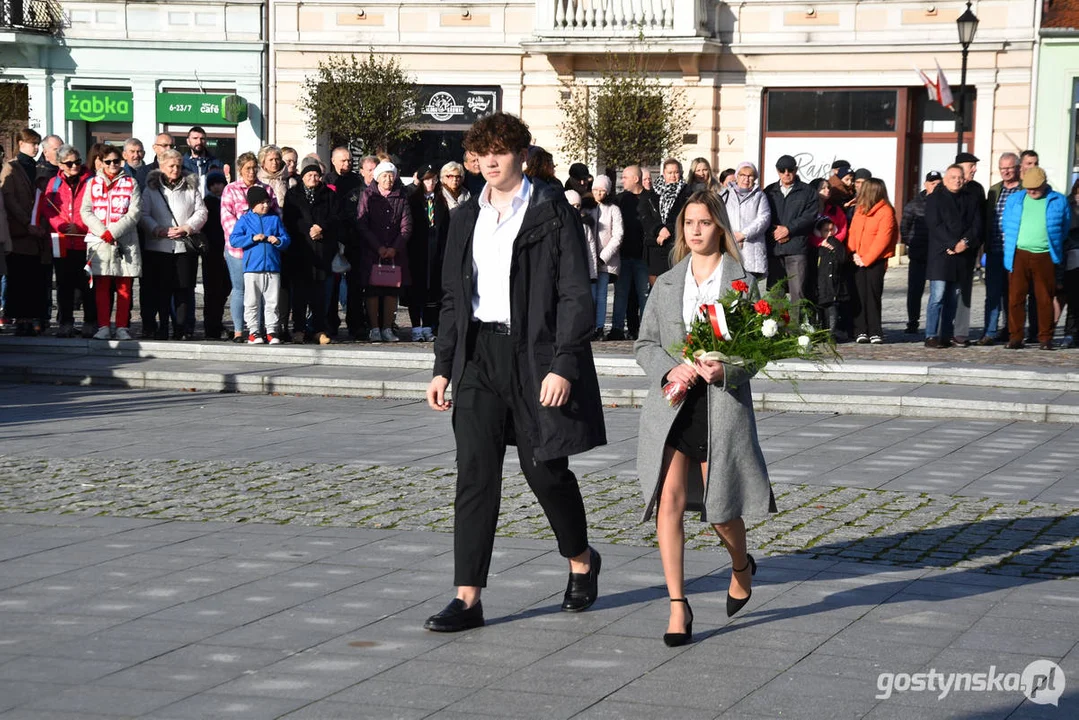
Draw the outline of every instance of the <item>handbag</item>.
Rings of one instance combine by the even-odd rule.
[[[341,274],[349,272],[351,269],[351,265],[346,258],[344,254],[344,247],[342,243],[338,243],[338,251],[335,255],[331,264],[331,271],[336,274]]]
[[[203,233],[198,232],[180,238],[188,250],[199,255],[205,255],[207,248],[207,241]],[[169,204],[168,199],[163,190],[159,186],[158,191],[168,210],[171,218],[175,226],[180,226],[174,215]]]
[[[369,280],[369,286],[382,287],[400,288],[402,283],[402,268],[391,261],[389,265],[384,264],[381,259],[377,264],[372,265]]]

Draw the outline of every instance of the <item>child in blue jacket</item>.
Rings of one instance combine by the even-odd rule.
[[[229,240],[231,246],[243,250],[244,278],[244,318],[249,331],[248,344],[260,344],[264,342],[260,320],[260,300],[266,323],[265,343],[280,344],[280,339],[276,337],[278,326],[278,311],[281,265],[281,254],[291,243],[280,217],[270,212],[269,195],[264,187],[256,185],[248,189],[246,197],[250,211],[239,216]]]

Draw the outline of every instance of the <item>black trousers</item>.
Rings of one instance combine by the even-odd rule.
[[[308,310],[310,310],[310,326],[313,333],[327,332],[326,291],[326,273],[318,270],[305,269],[294,271],[292,275],[291,299],[292,333],[306,333],[308,326]]]
[[[882,259],[867,267],[856,267],[855,272],[855,284],[858,301],[858,309],[854,319],[854,331],[856,335],[865,334],[871,336],[883,336],[881,312],[884,278],[887,267],[887,259]]]
[[[536,460],[522,421],[528,411],[518,394],[513,343],[510,336],[483,332],[474,324],[469,334],[470,353],[461,378],[453,392],[458,474],[455,503],[454,549],[455,559],[454,585],[486,587],[500,505],[503,466],[508,432],[514,434],[521,466],[527,482],[539,501],[554,532],[560,554],[567,559],[579,555],[588,548],[586,516],[579,486],[566,458],[544,461]]]
[[[204,298],[204,331],[207,338],[219,338],[224,331],[223,314],[226,300],[231,289],[231,283],[223,254],[223,248],[212,248],[202,258]]]
[[[14,320],[44,320],[46,310],[42,289],[46,267],[38,254],[30,255],[10,253],[6,256],[7,266],[7,296],[5,309],[7,317]]]
[[[906,302],[908,324],[917,328],[920,321],[922,305],[922,298],[925,292],[927,264],[925,259],[916,260],[912,259],[908,266],[908,280]]]
[[[57,323],[74,323],[75,293],[79,292],[84,316],[84,324],[96,328],[96,303],[88,285],[88,277],[85,271],[86,250],[68,250],[64,257],[54,258],[53,265],[55,270],[57,289],[56,293],[58,308]]]
[[[143,312],[144,328],[147,317],[151,318],[158,338],[167,337],[174,309],[176,319],[173,328],[174,335],[178,336],[184,332],[184,321],[186,317],[190,290],[194,284],[198,256],[192,253],[182,253],[178,254],[153,251],[144,251],[143,261],[145,288],[151,294],[148,312]]]

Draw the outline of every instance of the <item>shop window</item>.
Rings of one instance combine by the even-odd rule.
[[[895,132],[897,113],[897,92],[893,90],[838,90],[816,91],[790,90],[768,90],[767,95],[767,131],[772,132]]]

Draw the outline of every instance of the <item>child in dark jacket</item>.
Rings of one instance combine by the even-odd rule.
[[[248,344],[263,344],[260,316],[260,301],[266,322],[265,343],[280,344],[278,336],[278,309],[282,252],[289,247],[290,239],[280,218],[270,212],[269,196],[265,188],[255,184],[247,192],[247,200],[250,210],[239,217],[229,239],[231,247],[243,250],[244,278],[244,319],[249,331]]]
[[[848,253],[845,244],[836,238],[836,227],[834,222],[826,216],[821,216],[817,221],[813,234],[813,240],[815,245],[819,240],[817,278],[817,289],[820,326],[829,330],[834,336],[838,323],[838,302],[843,299],[843,271]]]

